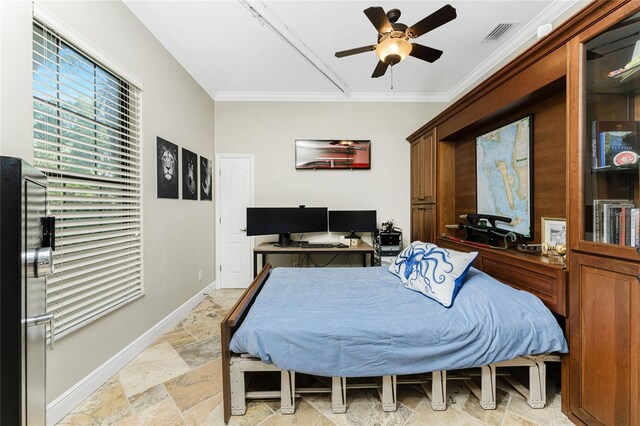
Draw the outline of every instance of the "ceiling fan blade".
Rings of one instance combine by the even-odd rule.
[[[363,53],[375,50],[376,46],[377,45],[369,45],[371,46],[366,46],[347,50],[334,53],[336,57],[340,58],[344,57],[361,53]]]
[[[393,30],[392,26],[387,16],[382,7],[370,7],[364,10],[365,14],[377,30],[381,34],[389,32]]]
[[[446,5],[440,9],[415,24],[407,30],[407,34],[409,34],[411,38],[416,38],[424,34],[449,22],[457,17],[456,9],[450,5]]]
[[[373,78],[377,78],[383,76],[386,72],[387,69],[389,65],[388,64],[381,61],[379,61],[371,77]]]
[[[412,49],[409,55],[422,60],[429,62],[434,62],[440,58],[443,53],[443,51],[412,42]]]

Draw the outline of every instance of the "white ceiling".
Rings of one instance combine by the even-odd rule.
[[[416,42],[445,51],[440,59],[432,64],[410,57],[393,68],[393,91],[390,72],[378,79],[369,78],[377,62],[375,51],[339,59],[334,56],[334,52],[376,43],[376,31],[362,11],[369,6],[380,6],[385,9],[398,8],[403,12],[399,20],[409,26],[443,6],[446,1],[323,1],[311,0],[251,2],[265,17],[306,52],[346,90],[346,95],[308,61],[252,15],[251,11],[239,1],[148,1],[124,0],[127,6],[210,95],[217,100],[281,99],[449,101],[473,86],[492,69],[534,42],[537,28],[543,24],[563,20],[586,4],[586,0],[488,1],[482,0],[449,2],[457,11],[458,18],[420,37]],[[482,38],[499,22],[518,22],[517,26],[508,32],[497,43],[483,42]]]

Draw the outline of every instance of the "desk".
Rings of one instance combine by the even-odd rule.
[[[254,248],[254,277],[257,276],[258,268],[258,255],[261,255],[262,265],[266,265],[266,256],[269,254],[351,254],[362,254],[363,267],[367,267],[367,254],[370,255],[370,265],[374,266],[374,248],[367,243],[362,243],[358,246],[348,247],[313,248],[304,248],[304,246],[300,246],[278,247],[274,246],[270,243],[261,243],[258,247]]]

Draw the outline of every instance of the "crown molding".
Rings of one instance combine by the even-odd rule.
[[[253,102],[268,102],[272,101],[277,102],[449,102],[449,95],[446,93],[354,93],[347,95],[339,93],[321,92],[218,92],[214,98],[214,102],[236,102],[240,101]]]
[[[449,102],[453,100],[470,89],[474,87],[488,75],[497,66],[502,64],[514,55],[518,54],[522,47],[526,45],[532,38],[537,36],[537,27],[551,22],[559,17],[575,6],[581,0],[555,0],[547,7],[526,24],[492,54],[490,55],[448,91]]]

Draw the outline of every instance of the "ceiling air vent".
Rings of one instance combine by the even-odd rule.
[[[499,40],[502,36],[518,24],[518,22],[500,22],[490,31],[485,36],[482,41],[487,42],[495,42]]]

